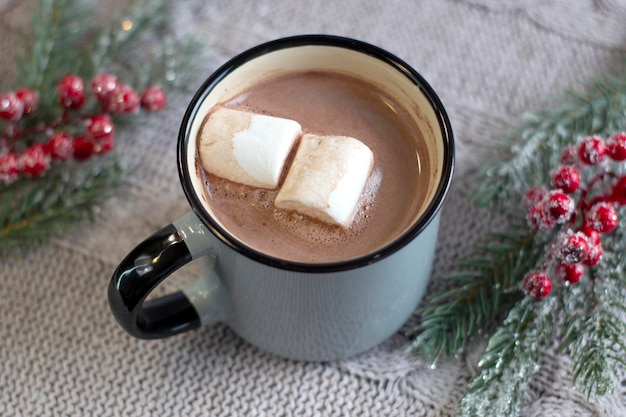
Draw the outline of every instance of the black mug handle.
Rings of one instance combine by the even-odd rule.
[[[193,256],[187,244],[174,224],[169,224],[146,239],[138,245],[127,255],[114,272],[108,287],[108,299],[111,310],[120,325],[131,335],[143,339],[154,339],[167,337],[200,327],[201,321],[198,312],[182,290],[153,300],[146,301],[147,296],[166,278],[175,271],[192,260]]]

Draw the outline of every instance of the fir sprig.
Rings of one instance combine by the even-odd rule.
[[[538,234],[530,240],[531,232],[517,221],[523,218],[522,197],[527,190],[540,184],[549,184],[552,170],[558,165],[563,150],[590,135],[606,136],[626,129],[626,65],[618,74],[583,85],[582,89],[568,91],[548,108],[525,116],[519,126],[494,141],[495,157],[477,175],[471,201],[489,210],[498,211],[512,220],[507,230],[497,233],[487,231],[484,243],[467,258],[458,262],[453,272],[444,277],[445,289],[429,296],[419,310],[421,318],[411,347],[434,361],[443,356],[460,355],[472,348],[476,333],[484,332],[490,341],[479,363],[479,373],[472,380],[460,403],[459,414],[463,416],[517,416],[529,383],[539,368],[541,351],[560,345],[560,350],[571,354],[573,383],[589,396],[609,393],[614,388],[619,369],[626,368],[626,261],[623,254],[626,243],[626,214],[622,208],[618,230],[603,236],[604,260],[591,269],[586,281],[570,287],[561,285],[556,293],[541,301],[532,300],[515,290],[525,274],[539,268],[547,242],[551,242],[559,230]]]
[[[563,97],[548,108],[524,115],[522,123],[491,143],[496,155],[477,175],[479,181],[475,181],[478,185],[473,194],[474,200],[481,206],[502,211],[519,203],[521,195],[528,189],[538,184],[546,183],[551,171],[558,163],[561,150],[584,136],[595,134],[603,135],[626,129],[626,119],[624,115],[626,108],[626,65],[621,75],[609,76],[583,85],[580,90],[567,90]]]
[[[131,79],[125,80],[133,85],[144,86],[156,82],[178,88],[184,88],[201,61],[201,46],[199,42],[188,36],[171,35],[176,30],[172,27],[174,3],[163,0],[135,0],[126,8],[116,14],[109,24],[99,30],[96,40],[90,45],[86,55],[90,58],[84,62],[82,72],[89,77],[97,68],[127,74]],[[140,55],[144,59],[136,59]]]
[[[202,60],[198,42],[189,37],[176,35],[171,11],[172,3],[165,0],[131,0],[127,7],[114,13],[110,20],[96,20],[94,10],[86,3],[79,0],[39,0],[32,16],[31,24],[19,37],[20,44],[16,46],[15,79],[0,79],[3,91],[26,87],[39,93],[38,109],[23,120],[22,132],[34,132],[11,144],[16,149],[21,150],[33,143],[46,141],[50,128],[66,114],[56,100],[55,87],[61,78],[71,73],[88,81],[97,72],[112,72],[123,81],[142,89],[151,84],[158,84],[168,91],[185,86],[193,74],[194,63]],[[114,153],[98,158],[99,162],[75,167],[64,166],[54,169],[42,177],[24,178],[7,185],[0,182],[0,249],[11,249],[32,242],[33,238],[42,238],[60,233],[86,217],[122,182],[123,170],[118,156]],[[139,117],[114,117],[116,125],[126,127],[138,121]],[[95,114],[98,103],[88,102],[82,110],[84,114]],[[10,126],[0,120],[0,128]]]
[[[89,54],[91,59],[86,63],[95,68],[106,68],[112,65],[119,66],[128,66],[132,68],[135,54],[137,53],[136,46],[145,42],[149,42],[154,37],[158,37],[158,33],[167,31],[168,22],[171,17],[171,7],[166,2],[150,0],[134,0],[129,7],[117,12],[109,24],[100,29],[98,38],[94,45],[95,49]],[[150,14],[144,13],[147,9],[151,10]],[[115,56],[115,60],[110,59]]]
[[[606,236],[604,244],[606,256],[602,263],[591,271],[591,280],[586,287],[571,289],[563,303],[568,308],[563,308],[566,329],[560,348],[561,352],[571,347],[571,354],[573,365],[573,381],[589,397],[593,395],[604,395],[613,391],[616,381],[616,365],[626,366],[626,277],[624,273],[626,265],[623,250],[626,240],[625,228],[626,221],[622,221],[620,227],[613,234]],[[626,210],[622,210],[620,214],[624,217]]]
[[[39,0],[37,8],[32,18],[32,30],[21,33],[21,47],[16,49],[17,78],[11,83],[43,92],[52,92],[60,78],[69,73],[75,73],[88,80],[96,73],[108,71],[122,76],[123,81],[140,88],[152,83],[161,84],[165,87],[183,87],[193,72],[194,66],[201,60],[199,43],[192,37],[173,35],[171,3],[164,0],[134,0],[125,8],[113,14],[112,18],[101,26],[94,24],[94,12],[79,0]],[[39,116],[45,120],[53,120],[60,112],[53,94],[40,94]]]
[[[442,355],[449,356],[462,352],[468,348],[476,335],[493,329],[495,321],[504,317],[509,309],[523,297],[519,285],[522,278],[527,271],[541,262],[544,241],[527,227],[522,219],[518,219],[515,225],[505,232],[490,233],[470,256],[458,262],[456,271],[443,278],[448,282],[447,289],[430,295],[425,303],[418,311],[421,318],[420,322],[412,331],[416,336],[411,346],[429,358],[434,364]]]
[[[77,223],[90,218],[95,212],[96,207],[109,197],[122,180],[124,170],[118,161],[110,160],[106,163],[88,167],[82,166],[70,173],[65,169],[47,173],[46,181],[19,180],[2,190],[2,199],[0,203],[0,249],[4,250],[22,248],[33,243],[59,234],[67,228],[68,223]]]
[[[470,382],[467,394],[461,400],[459,413],[461,417],[496,416],[516,416],[519,412],[520,404],[525,397],[529,381],[538,370],[540,365],[540,349],[548,343],[553,332],[554,324],[553,310],[556,303],[554,298],[548,300],[544,303],[538,304],[528,298],[524,298],[512,307],[503,323],[490,338],[485,352],[478,363],[479,372]]]
[[[54,91],[54,87],[60,77],[66,74],[76,72],[81,64],[81,44],[89,31],[89,25],[92,20],[92,13],[83,2],[72,0],[39,0],[32,17],[30,27],[20,33],[20,47],[15,49],[16,53],[16,80],[11,80],[11,84],[30,88],[36,91],[47,92]],[[55,104],[55,97],[51,94],[40,94],[40,109],[47,110],[40,113],[44,120],[51,120],[60,114],[60,109]]]

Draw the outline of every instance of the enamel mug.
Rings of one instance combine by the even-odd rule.
[[[242,338],[259,348],[287,358],[315,361],[343,358],[372,348],[397,331],[414,311],[423,296],[429,280],[437,241],[440,211],[451,181],[454,163],[454,142],[449,120],[437,95],[421,75],[393,54],[370,44],[347,38],[324,35],[304,35],[275,40],[252,48],[236,56],[211,75],[194,96],[184,116],[178,138],[178,165],[181,184],[190,206],[189,212],[138,244],[122,261],[114,273],[108,288],[108,299],[113,314],[123,329],[133,336],[145,339],[168,337],[216,322],[224,322]],[[259,253],[233,237],[217,222],[201,197],[203,184],[196,174],[196,138],[204,115],[208,109],[270,74],[291,69],[317,69],[346,72],[365,79],[392,94],[408,108],[418,109],[415,118],[428,144],[430,164],[436,177],[429,189],[427,203],[414,223],[397,239],[371,253],[341,262],[308,264],[291,262]],[[193,261],[201,263],[201,275],[195,282],[180,290],[159,298],[145,299],[160,283],[181,266]]]

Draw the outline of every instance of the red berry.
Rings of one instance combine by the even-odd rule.
[[[526,217],[527,222],[530,227],[535,230],[542,231],[548,231],[554,227],[554,221],[547,216],[545,209],[544,203],[540,201],[528,209]]]
[[[621,176],[618,180],[614,185],[612,191],[611,197],[617,204],[624,205],[626,204],[626,176]]]
[[[97,115],[92,117],[89,123],[87,130],[90,137],[98,141],[105,140],[114,135],[114,126],[113,122],[109,116],[105,115]]]
[[[525,293],[530,297],[536,300],[542,299],[549,295],[552,289],[552,280],[550,276],[546,273],[542,272],[531,272],[525,276],[523,280],[522,287]]]
[[[580,231],[581,232],[587,237],[589,248],[593,245],[599,245],[601,242],[601,238],[600,233],[599,233],[590,226],[588,225],[583,227],[582,227]]]
[[[42,175],[47,171],[50,166],[51,158],[46,150],[46,146],[41,143],[35,143],[26,149],[26,151],[19,156],[18,161],[19,166],[22,172],[27,175],[33,177]]]
[[[115,76],[107,73],[100,73],[93,77],[91,84],[91,89],[96,99],[100,101],[104,101],[114,92],[118,85],[118,81]]]
[[[589,209],[588,218],[587,218],[589,226],[600,233],[607,233],[612,231],[617,227],[619,220],[617,212],[613,204],[606,202],[600,202],[595,204]]]
[[[138,109],[140,103],[140,99],[136,91],[128,85],[120,83],[112,93],[111,93],[103,104],[103,111],[110,113],[131,113]]]
[[[160,87],[154,86],[150,86],[142,93],[141,100],[141,106],[148,111],[159,111],[163,109],[166,103],[166,96],[164,92]]]
[[[10,183],[17,179],[19,173],[18,160],[14,153],[8,153],[7,154],[0,156],[0,180],[6,184]]]
[[[93,142],[84,136],[76,136],[73,141],[73,157],[77,160],[85,160],[89,158],[93,155],[95,151],[95,147]]]
[[[543,200],[544,208],[547,217],[554,223],[564,223],[569,220],[574,211],[574,201],[568,196],[562,192],[557,190],[554,190],[549,192]]]
[[[23,102],[24,106],[24,115],[29,114],[36,110],[38,106],[39,102],[39,95],[34,91],[30,89],[26,88],[21,88],[16,93],[17,97]]]
[[[73,143],[72,138],[68,135],[64,133],[55,133],[50,139],[47,145],[47,149],[53,159],[66,159],[73,155]]]
[[[602,259],[604,253],[601,243],[596,244],[590,244],[587,258],[583,262],[584,265],[592,267],[597,265]]]
[[[603,139],[598,136],[592,136],[584,139],[580,144],[578,150],[578,155],[580,160],[584,163],[588,165],[593,165],[597,164],[603,160],[606,155],[607,150],[606,145]]]
[[[114,148],[115,142],[114,136],[110,136],[104,140],[97,143],[94,148],[94,153],[102,155],[108,153]]]
[[[607,148],[607,153],[612,160],[618,161],[622,161],[626,160],[626,132],[624,132],[615,134],[608,138],[606,142]]]
[[[576,232],[578,233],[571,234],[566,237],[560,250],[561,257],[560,257],[563,262],[569,264],[573,264],[581,262],[587,257],[588,251],[588,238],[581,232]]]
[[[75,75],[71,74],[62,78],[57,85],[56,89],[59,103],[65,108],[76,109],[80,108],[85,102],[86,98],[83,80]]]
[[[561,154],[560,159],[560,163],[563,165],[572,165],[576,164],[577,161],[578,163],[578,155],[576,146],[569,146],[565,148],[564,148]]]
[[[585,269],[584,265],[580,263],[575,263],[571,264],[567,263],[561,263],[556,265],[555,270],[555,274],[559,281],[574,284],[579,282],[584,273]]]
[[[0,94],[0,118],[10,121],[14,121],[18,120],[23,117],[24,111],[24,104],[18,97],[15,93],[11,92],[8,92]]]
[[[525,192],[522,202],[525,208],[529,209],[533,206],[541,201],[548,191],[546,187],[539,186],[531,188]]]
[[[574,192],[578,189],[580,185],[581,177],[579,171],[575,168],[571,166],[564,166],[555,170],[552,175],[551,182],[553,187],[561,189],[566,193],[570,194]]]

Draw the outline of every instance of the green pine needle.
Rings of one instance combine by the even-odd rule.
[[[27,31],[21,34],[21,47],[16,49],[17,80],[13,80],[13,87],[27,87],[39,92],[50,92],[50,94],[40,94],[40,101],[39,108],[54,110],[46,114],[44,120],[51,120],[60,114],[61,110],[56,104],[56,98],[53,92],[58,81],[64,74],[76,73],[83,60],[81,56],[81,44],[89,31],[89,25],[92,20],[92,14],[82,1],[75,0],[39,0],[38,5],[33,15],[31,24]]]
[[[554,330],[554,321],[553,312],[556,305],[555,296],[541,301],[535,301],[529,298],[523,298],[511,308],[507,317],[502,324],[490,338],[485,352],[479,362],[479,372],[470,382],[468,391],[461,401],[458,413],[459,417],[485,417],[516,416],[525,397],[530,379],[539,369],[541,348],[549,343]]]
[[[617,230],[604,237],[603,243],[605,254],[603,261],[591,271],[591,280],[586,287],[574,287],[562,303],[568,307],[563,309],[566,326],[560,350],[571,349],[574,383],[589,397],[593,395],[604,395],[612,392],[617,381],[616,366],[626,367],[626,278],[624,274],[626,266],[623,251],[626,240],[624,229],[626,225],[626,210],[621,210],[621,223]]]
[[[449,282],[446,289],[429,296],[423,306],[418,311],[420,322],[412,331],[416,336],[410,348],[423,354],[434,363],[443,355],[448,356],[461,353],[468,348],[476,335],[492,329],[495,321],[504,317],[506,313],[522,296],[519,285],[524,275],[542,259],[543,251],[543,243],[521,220],[518,225],[505,233],[492,233],[487,236],[484,244],[479,245],[472,255],[456,264],[459,270],[448,275],[444,279]]]
[[[186,36],[165,36],[173,31],[172,7],[174,3],[163,0],[134,0],[124,9],[116,14],[110,23],[99,31],[96,41],[89,45],[85,52],[89,59],[84,62],[83,73],[90,76],[97,72],[107,71],[126,74],[128,78],[123,81],[142,88],[153,83],[180,88],[186,88],[188,80],[202,60],[201,44],[193,38]]]
[[[125,172],[119,162],[111,160],[97,165],[75,167],[71,173],[62,168],[48,173],[45,181],[34,179],[23,179],[0,189],[1,202],[0,207],[0,250],[10,250],[26,247],[37,241],[57,235],[79,222],[90,218],[99,204],[107,199],[121,182]]]
[[[193,62],[202,62],[199,43],[190,38],[174,36],[173,20],[170,8],[172,3],[165,0],[132,0],[109,21],[95,21],[92,7],[80,0],[39,0],[29,29],[20,34],[20,44],[16,46],[16,79],[1,80],[3,91],[13,91],[24,86],[39,92],[39,105],[36,111],[24,118],[21,132],[31,132],[11,144],[18,153],[34,142],[47,141],[49,132],[41,128],[59,120],[63,110],[58,104],[55,89],[58,82],[63,76],[72,73],[83,78],[87,90],[92,76],[100,72],[110,72],[140,92],[150,84],[158,84],[169,92],[176,88],[185,88],[193,74]],[[119,185],[124,174],[119,163],[109,157],[94,157],[90,162],[75,163],[55,160],[50,171],[40,178],[23,178],[9,185],[0,182],[0,250],[24,246],[64,232],[75,223],[89,217],[101,202]],[[117,132],[141,122],[140,116],[114,118]],[[78,114],[90,115],[100,112],[96,102],[90,98]],[[0,136],[12,128],[6,121],[0,121]]]
[[[626,130],[626,118],[624,114],[626,107],[626,67],[623,72],[618,76],[610,76],[583,86],[583,90],[570,90],[551,107],[525,116],[521,125],[492,143],[497,155],[478,173],[473,198],[482,206],[502,211],[517,203],[526,190],[538,184],[549,183],[550,172],[558,163],[562,150],[567,146],[576,143],[580,138],[593,134],[603,135]]]
[[[505,233],[486,232],[487,245],[482,245],[466,259],[457,262],[455,271],[444,278],[449,289],[430,295],[418,311],[422,318],[414,330],[414,340],[410,347],[435,362],[441,357],[463,353],[470,349],[477,333],[491,334],[490,342],[479,364],[480,373],[473,379],[461,401],[459,414],[463,416],[517,416],[529,382],[537,370],[542,349],[552,349],[553,342],[545,336],[560,337],[561,351],[571,352],[573,383],[589,396],[610,393],[615,385],[618,370],[626,368],[626,263],[623,254],[626,243],[626,209],[620,212],[621,223],[616,232],[603,235],[604,260],[580,283],[569,288],[560,284],[546,300],[536,303],[522,296],[517,287],[524,274],[540,268],[546,245],[558,231],[533,235],[521,220],[525,216],[521,203],[525,191],[540,184],[550,185],[550,172],[558,165],[562,151],[587,136],[595,134],[607,137],[614,133],[626,130],[626,64],[618,74],[583,85],[581,90],[569,91],[549,108],[525,116],[520,125],[494,142],[495,156],[477,175],[471,200],[485,208],[498,211],[512,220]]]
[[[59,116],[62,108],[56,104],[55,88],[60,78],[72,72],[88,80],[98,72],[109,72],[115,74],[123,81],[140,90],[151,84],[158,84],[165,88],[186,88],[189,80],[194,73],[194,68],[202,62],[201,44],[191,37],[172,36],[171,3],[164,0],[132,0],[126,8],[122,9],[101,27],[95,24],[93,11],[81,0],[39,0],[30,26],[31,30],[20,33],[20,47],[16,48],[16,69],[17,79],[3,82],[3,88],[28,87],[41,93],[38,113],[27,119],[30,125],[40,121],[49,122]]]

